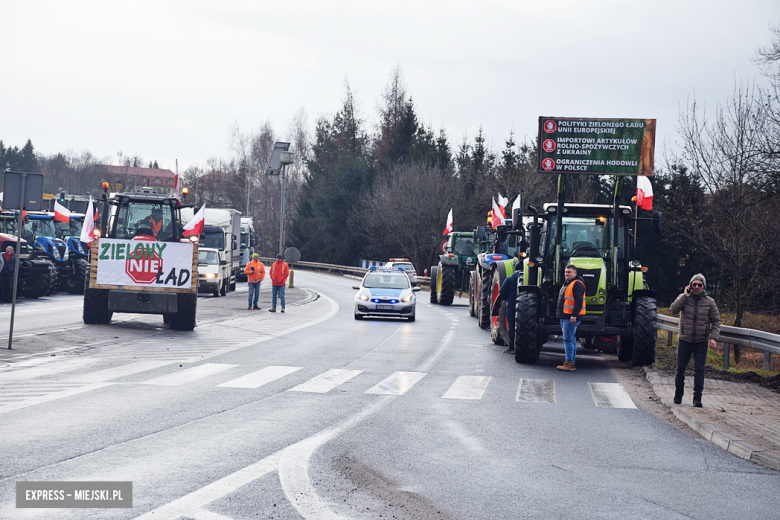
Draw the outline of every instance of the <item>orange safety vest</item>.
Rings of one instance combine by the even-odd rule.
[[[286,280],[289,275],[289,267],[287,263],[282,260],[278,260],[273,263],[270,269],[270,277],[272,281],[272,285],[277,286],[281,286],[285,284]]]
[[[265,269],[264,265],[261,261],[257,260],[251,260],[247,265],[244,270],[245,274],[247,274],[247,278],[249,283],[256,283],[262,281],[265,277]]]
[[[573,314],[575,303],[573,288],[574,284],[578,282],[583,284],[583,287],[585,287],[584,283],[580,280],[575,279],[568,285],[565,291],[564,298],[563,313],[569,315]],[[583,290],[582,305],[578,315],[586,315],[586,305],[585,292]]]
[[[152,217],[149,218],[154,237],[156,238],[161,229],[162,225],[162,220],[158,222]]]

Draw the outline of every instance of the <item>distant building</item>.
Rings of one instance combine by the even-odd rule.
[[[137,188],[148,187],[156,190],[162,194],[173,194],[175,191],[175,173],[167,169],[161,169],[119,166],[105,165],[94,165],[95,172],[102,174],[105,182],[109,182],[111,191],[131,191]]]

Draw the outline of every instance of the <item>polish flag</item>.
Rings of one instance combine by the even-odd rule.
[[[638,207],[647,210],[652,210],[652,203],[653,193],[652,186],[649,180],[646,176],[637,176],[637,191],[636,198]]]
[[[514,202],[513,203],[512,207],[512,211],[513,213],[514,209],[521,209],[521,196],[519,193],[518,195]]]
[[[506,222],[503,213],[496,202],[495,197],[492,200],[492,219],[491,224],[493,228],[497,228],[500,225],[505,225]]]
[[[94,225],[94,221],[86,217],[86,215],[91,215],[93,211],[93,201],[90,195],[90,200],[87,209],[85,213],[85,219],[82,228],[80,237],[80,241],[88,244],[92,243],[94,239],[93,235]]]
[[[205,202],[201,209],[196,213],[191,221],[184,227],[183,232],[183,236],[187,237],[192,235],[197,236],[201,234],[204,226],[205,213],[206,207]]]
[[[66,208],[57,202],[55,200],[54,205],[54,216],[55,220],[60,222],[69,223],[71,215],[71,212]]]
[[[452,231],[453,227],[453,217],[452,208],[451,208],[448,215],[445,229],[442,235],[446,235]]]
[[[499,207],[501,211],[501,215],[505,218],[506,218],[506,213],[505,209],[507,204],[509,203],[508,198],[503,197],[499,191],[498,196],[498,207]]]

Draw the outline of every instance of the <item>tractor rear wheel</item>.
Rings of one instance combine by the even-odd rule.
[[[537,310],[537,295],[533,293],[523,292],[518,295],[517,300],[515,314],[515,359],[517,363],[536,363],[540,354],[540,350],[546,339],[546,335],[538,321]]]
[[[475,318],[476,314],[476,275],[474,270],[469,273],[469,315]]]
[[[83,317],[84,324],[108,324],[111,320],[113,312],[108,309],[109,290],[105,289],[91,289],[87,287],[84,292]]]
[[[73,258],[74,278],[66,280],[67,289],[70,294],[83,294],[86,285],[88,285],[88,278],[89,264],[85,258]]]
[[[194,329],[196,324],[197,294],[193,293],[179,293],[177,300],[177,312],[170,315],[170,326],[172,330],[190,331]]]
[[[438,297],[440,305],[451,305],[453,301],[456,289],[457,275],[457,269],[453,266],[440,264],[438,267],[439,272],[440,286],[436,288],[439,292]]]
[[[38,272],[33,271],[31,276],[25,280],[24,288],[21,292],[17,286],[17,291],[27,298],[38,298],[46,295],[51,292],[52,285],[54,282],[52,271],[57,272],[49,262],[49,266],[45,269],[38,269]]]
[[[437,291],[438,279],[438,266],[432,266],[430,273],[430,303],[434,304],[438,304],[438,295]]]
[[[481,329],[490,329],[490,297],[492,285],[492,274],[491,270],[481,269],[478,270],[479,282],[477,313],[478,323]]]
[[[657,311],[656,302],[654,298],[647,296],[642,296],[636,299],[633,324],[633,354],[631,360],[633,366],[638,366],[649,365],[655,362],[655,352],[657,333]]]

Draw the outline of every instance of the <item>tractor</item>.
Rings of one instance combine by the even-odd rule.
[[[456,292],[462,293],[468,290],[469,277],[476,265],[480,246],[474,242],[475,232],[450,232],[446,241],[442,245],[442,252],[440,256],[438,265],[431,267],[430,275],[431,283],[430,302],[434,304],[451,305]]]
[[[80,241],[81,230],[84,223],[85,216],[82,214],[72,213],[69,219],[69,222],[55,221],[55,228],[57,237],[66,243],[70,259],[71,259],[75,273],[71,278],[61,278],[60,283],[61,288],[72,294],[83,294],[87,271],[89,270],[88,247]]]
[[[59,237],[60,233],[57,228],[57,223],[54,218],[54,214],[46,212],[27,212],[27,217],[24,226],[24,237],[31,244],[34,252],[39,255],[46,255],[56,268],[55,277],[52,286],[52,291],[62,291],[74,294],[83,294],[85,277],[88,270],[88,264],[85,257],[71,258],[69,247],[65,240]]]
[[[18,279],[17,294],[30,298],[38,298],[51,293],[57,272],[53,262],[49,259],[48,255],[39,250],[32,249],[27,241],[23,237],[20,244],[19,261],[20,259]],[[13,247],[15,252],[18,233],[18,215],[13,212],[7,211],[0,213],[0,251],[4,251],[9,246]]]
[[[564,177],[561,173],[558,183],[558,202],[544,205],[541,216],[533,206],[528,208],[530,240],[527,257],[523,259],[523,274],[518,284],[515,318],[515,360],[519,363],[535,363],[549,335],[562,335],[560,320],[556,317],[557,301],[562,283],[565,265],[574,264],[586,285],[586,312],[577,328],[577,337],[591,344],[598,338],[620,337],[618,341],[601,341],[603,349],[614,349],[621,361],[629,361],[636,366],[651,364],[655,361],[656,326],[657,318],[655,292],[649,289],[644,279],[645,269],[635,257],[630,220],[654,220],[656,232],[661,232],[662,215],[657,211],[652,218],[632,219],[630,206],[619,205],[622,177],[616,177],[613,205],[583,204],[564,204]]]

